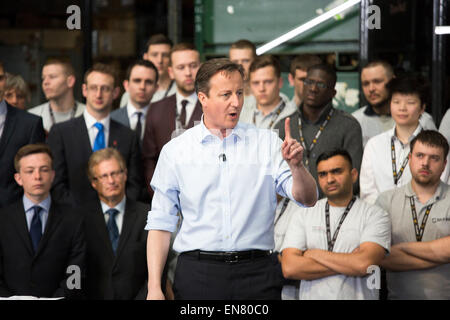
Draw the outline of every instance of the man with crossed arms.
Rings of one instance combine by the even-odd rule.
[[[387,271],[386,278],[388,293],[388,299],[441,299],[450,300],[450,252],[448,248],[450,232],[450,187],[439,179],[446,165],[449,146],[445,137],[437,131],[429,130],[424,130],[411,141],[411,150],[409,156],[409,166],[411,171],[412,179],[409,183],[401,187],[382,193],[377,200],[377,204],[383,208],[390,214],[392,222],[392,247],[391,254],[384,259],[381,264]]]
[[[369,266],[378,265],[384,257],[390,246],[390,222],[388,214],[382,209],[367,203],[353,196],[353,184],[357,178],[358,172],[352,165],[351,157],[347,151],[338,149],[333,151],[322,153],[318,158],[316,164],[319,184],[326,198],[319,200],[314,208],[299,208],[297,214],[292,216],[282,248],[282,264],[283,274],[286,278],[301,280],[299,300],[348,299],[365,299],[376,300],[379,296],[378,290],[369,288],[367,284]]]

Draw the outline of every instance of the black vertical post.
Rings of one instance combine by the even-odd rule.
[[[92,65],[92,41],[93,43],[92,36],[92,11],[93,7],[92,0],[83,0],[83,3],[81,17],[82,24],[83,42],[83,73],[89,69]]]
[[[433,21],[432,40],[433,38],[432,47],[432,103],[431,108],[433,119],[438,127],[445,109],[443,105],[444,101],[444,86],[446,65],[445,62],[445,43],[446,35],[439,35],[435,34],[435,26],[444,26],[447,22],[447,0],[433,0]]]
[[[171,40],[175,43],[179,43],[182,39],[181,40],[182,22],[182,4],[181,0],[168,0],[168,35]]]
[[[369,30],[367,22],[368,18],[368,9],[371,4],[372,0],[362,0],[360,4],[360,29],[359,48],[360,46],[359,55],[359,67],[361,72],[361,67],[365,65],[369,62],[370,56]],[[365,100],[362,90],[360,90],[359,99],[360,97],[360,105],[362,105]]]

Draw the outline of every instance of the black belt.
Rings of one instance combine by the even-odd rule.
[[[223,262],[230,263],[235,263],[245,261],[250,261],[257,258],[269,256],[273,252],[269,250],[267,251],[259,250],[237,251],[227,252],[211,251],[207,251],[195,250],[193,251],[184,252],[180,255],[185,255],[189,256],[194,257],[200,260],[207,260]]]

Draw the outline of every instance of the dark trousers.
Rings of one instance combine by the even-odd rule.
[[[283,281],[281,267],[277,259],[276,253],[265,257],[258,258],[248,261],[230,263],[206,260],[199,260],[198,258],[181,254],[178,259],[174,280],[174,292],[176,300],[280,300]]]

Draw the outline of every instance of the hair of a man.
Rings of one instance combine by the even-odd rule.
[[[239,72],[243,80],[244,78],[244,71],[241,65],[232,62],[226,58],[216,58],[207,61],[202,64],[197,73],[195,81],[195,89],[196,93],[202,92],[209,96],[210,84],[210,79],[215,75],[220,72],[224,72],[226,74],[230,74],[234,72]]]
[[[241,39],[231,44],[230,49],[249,49],[252,51],[253,55],[253,57],[256,57],[256,46],[250,41],[246,39]]]
[[[114,159],[118,162],[121,169],[126,171],[126,163],[121,153],[117,149],[113,148],[105,148],[97,151],[93,153],[90,157],[88,161],[87,172],[89,180],[92,181],[95,179],[94,172],[94,168],[102,162],[107,160]]]
[[[333,67],[328,64],[321,63],[323,64],[317,64],[309,67],[307,71],[308,73],[313,70],[320,70],[326,73],[330,78],[331,83],[333,89],[336,83],[337,79],[337,77],[336,72]]]
[[[352,159],[351,156],[347,150],[338,148],[338,149],[329,150],[324,152],[319,155],[316,161],[316,168],[317,168],[319,163],[321,162],[329,159],[336,156],[341,156],[349,163],[350,167],[350,169],[353,169]]]
[[[264,68],[268,66],[272,66],[274,69],[275,74],[279,79],[281,76],[281,69],[280,64],[277,58],[272,55],[263,55],[255,58],[253,62],[251,64],[249,69],[249,73],[251,73],[259,69]]]
[[[6,73],[6,78],[4,90],[5,92],[11,90],[15,90],[17,94],[18,93],[22,93],[25,97],[26,101],[30,101],[30,92],[28,88],[28,86],[24,79],[20,75],[16,75],[8,73]]]
[[[294,57],[295,58],[291,61],[290,68],[290,73],[294,78],[295,76],[296,70],[299,69],[306,72],[308,68],[314,65],[322,64],[323,62],[321,58],[319,56],[311,54],[302,54]]]
[[[174,52],[181,51],[185,51],[189,50],[196,51],[198,52],[194,44],[186,42],[181,42],[183,43],[179,43],[173,46],[170,52],[170,57],[169,64],[171,67],[172,63],[172,55]]]
[[[414,149],[414,147],[417,141],[418,141],[425,145],[440,148],[443,150],[444,160],[447,156],[449,151],[449,144],[447,140],[439,131],[431,130],[423,130],[414,138],[413,138],[410,144],[410,153],[412,153]]]
[[[394,75],[394,73],[393,68],[391,64],[384,60],[376,60],[369,62],[369,63],[362,67],[361,72],[363,69],[370,68],[380,66],[384,68],[386,75],[389,79],[393,77]]]
[[[397,77],[392,78],[386,85],[391,97],[396,93],[405,95],[414,94],[418,95],[421,102],[421,104],[428,104],[430,97],[430,89],[428,81],[424,77],[417,75],[409,73],[405,73]]]
[[[148,51],[150,46],[153,45],[164,44],[169,45],[172,49],[173,43],[166,35],[159,33],[161,34],[156,34],[151,36],[146,43],[145,48],[146,48],[146,52]]]
[[[127,68],[126,75],[126,79],[129,80],[130,80],[130,78],[132,70],[135,66],[141,66],[145,67],[154,71],[156,75],[155,79],[155,83],[157,83],[159,78],[158,71],[155,65],[150,61],[142,59],[140,59],[135,61]]]
[[[43,153],[47,154],[50,158],[52,163],[52,169],[53,167],[53,156],[50,147],[46,144],[42,143],[38,143],[36,144],[29,144],[22,147],[18,150],[15,156],[14,161],[14,166],[17,173],[21,172],[20,171],[20,160],[25,157],[34,154]]]
[[[105,74],[107,74],[113,77],[114,81],[114,87],[115,87],[119,84],[118,78],[117,71],[113,66],[102,63],[95,63],[94,65],[85,72],[84,79],[84,83],[87,84],[87,79],[89,75],[93,72],[97,72]]]
[[[59,59],[54,58],[50,58],[52,59],[48,59],[44,64],[43,67],[50,65],[60,65],[63,69],[66,76],[75,76],[75,71],[71,63],[67,61]]]

